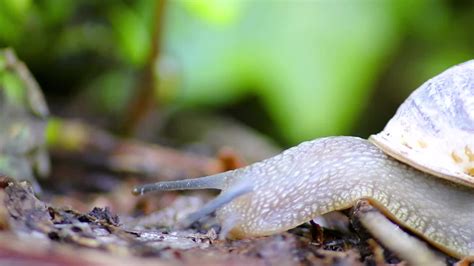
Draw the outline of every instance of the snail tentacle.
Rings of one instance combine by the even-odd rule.
[[[132,192],[135,195],[144,195],[145,193],[154,192],[168,191],[183,190],[208,189],[216,189],[221,190],[225,188],[226,182],[226,177],[229,173],[227,172],[217,174],[204,177],[188,179],[173,181],[168,181],[158,182],[150,184],[146,184],[141,186],[135,187]]]
[[[182,226],[186,227],[190,225],[194,222],[214,212],[218,209],[227,204],[235,199],[252,191],[253,187],[251,183],[243,181],[232,186],[228,189],[224,191],[217,197],[210,201],[206,204],[198,211],[191,214],[183,221],[181,223]]]

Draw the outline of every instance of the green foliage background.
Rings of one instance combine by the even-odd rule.
[[[422,82],[449,66],[472,58],[474,49],[474,5],[468,2],[448,1],[378,1],[372,0],[350,1],[263,1],[225,0],[199,1],[183,0],[165,2],[164,17],[157,18],[155,12],[158,1],[146,0],[129,1],[55,0],[0,0],[0,46],[12,46],[30,67],[45,91],[48,99],[62,99],[79,98],[92,107],[88,110],[103,115],[121,116],[127,112],[126,106],[152,54],[153,26],[162,25],[160,57],[152,62],[156,80],[157,100],[162,108],[182,109],[199,108],[221,109],[254,97],[277,130],[268,132],[290,144],[320,136],[370,132],[382,124],[375,120],[386,121],[386,113]],[[389,106],[377,106],[377,95],[384,97]],[[361,129],[360,124],[367,125],[367,129]]]

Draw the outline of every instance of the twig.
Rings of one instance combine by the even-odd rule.
[[[144,68],[142,78],[138,84],[135,97],[130,103],[127,110],[131,110],[126,113],[126,117],[123,124],[123,130],[125,135],[135,135],[140,126],[140,124],[147,115],[149,115],[156,105],[155,96],[156,84],[156,80],[154,75],[155,63],[158,59],[160,55],[161,45],[161,40],[163,27],[165,4],[166,0],[158,0],[155,5],[154,12],[154,17],[151,49],[147,63]]]

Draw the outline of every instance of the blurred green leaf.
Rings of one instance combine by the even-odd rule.
[[[27,0],[0,0],[0,40],[3,39],[7,40],[13,43],[17,42],[21,35],[21,31],[19,31],[24,24],[28,9],[30,8],[31,1]]]
[[[118,4],[112,8],[110,12],[109,17],[118,41],[118,44],[122,53],[123,57],[133,64],[139,66],[144,64],[150,52],[151,44],[152,44],[149,26],[146,20],[135,10],[133,6],[129,6],[122,4]]]
[[[215,0],[201,1],[185,0],[181,0],[181,2],[185,8],[202,19],[210,23],[218,25],[224,25],[232,23],[236,21],[241,13],[242,8],[247,2],[239,0]]]
[[[9,13],[13,16],[20,16],[24,15],[31,5],[32,0],[1,0],[0,2],[2,2],[1,6],[6,9],[4,10]]]
[[[7,66],[7,61],[5,57],[0,57],[0,70],[2,73]],[[1,77],[0,80],[2,80]]]
[[[43,0],[40,2],[36,2],[37,11],[40,15],[41,19],[46,21],[52,25],[60,23],[68,19],[73,13],[78,4],[79,1],[69,0]]]
[[[100,108],[100,113],[111,114],[123,113],[123,108],[131,97],[135,79],[133,77],[133,73],[122,70],[113,70],[103,74],[91,81],[87,89],[87,98],[92,101],[92,105]]]
[[[205,21],[188,16],[178,5],[171,5],[168,11],[166,51],[175,56],[182,69],[183,87],[176,101],[187,105],[222,104],[234,101],[245,95],[252,94],[259,96],[270,114],[279,127],[283,136],[291,143],[324,135],[335,135],[347,133],[364,107],[374,80],[397,45],[402,35],[402,19],[408,19],[402,8],[418,8],[422,5],[409,6],[392,1],[374,1],[348,2],[344,5],[328,1],[308,1],[304,2],[252,2],[246,5],[238,22],[224,31],[211,26]]]

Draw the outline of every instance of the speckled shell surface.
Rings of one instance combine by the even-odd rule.
[[[394,116],[388,123],[382,132],[372,136],[368,139],[391,156],[418,169],[436,176],[461,184],[474,187],[474,59],[451,68],[429,80],[411,94],[399,108]]]

